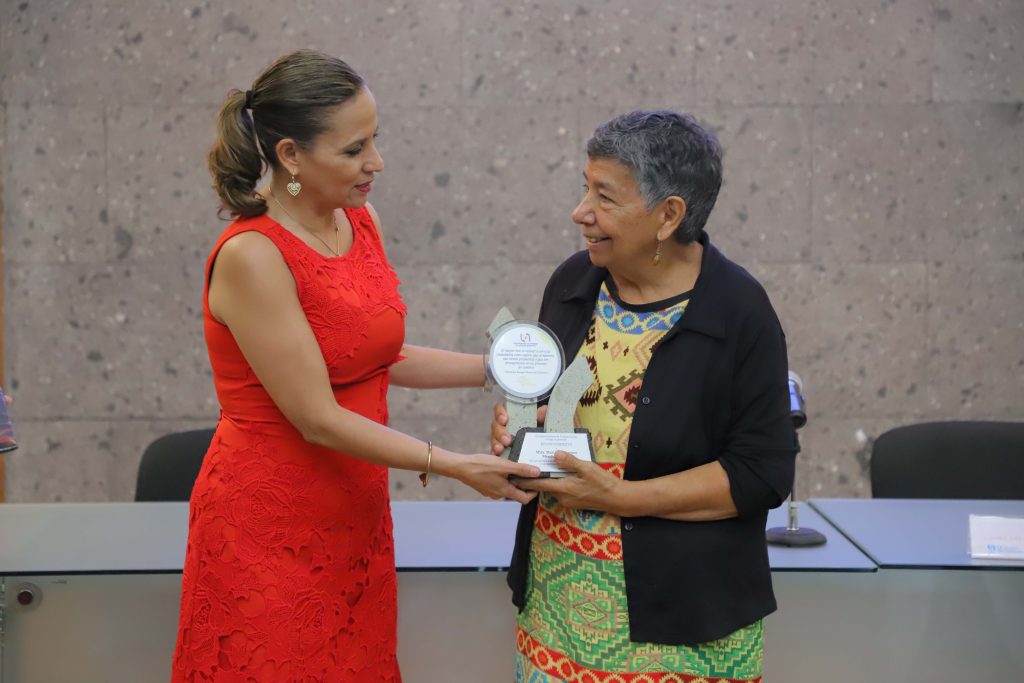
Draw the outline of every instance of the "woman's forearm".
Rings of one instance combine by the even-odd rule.
[[[485,379],[484,356],[477,354],[469,354],[412,345],[404,345],[401,352],[403,359],[391,367],[390,382],[398,386],[423,389],[432,388],[482,387]]]
[[[738,514],[732,498],[728,476],[720,464],[716,461],[686,471],[649,480],[624,482],[614,504],[615,512],[623,516],[651,516],[680,521],[709,521],[732,518]]]
[[[430,447],[427,443],[389,428],[335,404],[323,410],[316,411],[303,422],[300,430],[306,440],[369,462],[396,468],[455,478],[491,498],[504,498],[528,503],[532,496],[516,488],[510,481],[509,477],[535,477],[540,473],[537,468],[484,454],[460,455],[439,447]],[[424,477],[424,486],[430,480]]]
[[[307,441],[341,452],[365,461],[393,468],[424,472],[427,468],[427,443],[395,430],[335,404],[317,417],[306,421],[299,429]],[[438,446],[433,446],[430,467],[431,471],[444,476],[458,477],[459,457]]]

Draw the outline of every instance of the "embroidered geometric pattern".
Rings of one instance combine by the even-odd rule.
[[[552,540],[566,547],[579,554],[594,558],[610,560],[622,558],[621,538],[616,534],[597,534],[585,531],[563,521],[545,509],[538,509],[536,527]]]
[[[607,384],[603,399],[608,409],[623,422],[629,422],[635,410],[636,403],[640,390],[644,373],[642,369],[633,369],[627,375],[620,377],[612,384]]]
[[[629,672],[616,672],[587,670],[518,627],[516,631],[518,656],[516,662],[515,679],[517,683],[762,683],[762,676],[740,678],[682,673],[666,667],[679,667],[677,658],[655,654],[634,656],[635,668]]]
[[[607,286],[603,285],[599,294],[596,312],[607,327],[614,331],[629,335],[633,335],[652,330],[668,331],[682,316],[685,305],[679,311],[675,306],[664,311],[642,312],[629,311],[620,306],[608,293]]]
[[[668,330],[683,316],[688,302],[688,298],[660,311],[635,312],[626,310],[608,293],[607,285],[602,285],[592,321],[578,355],[585,356],[596,379],[581,399],[576,415],[577,426],[586,425],[591,432],[597,463],[624,463],[632,418],[646,369],[654,349]]]
[[[554,683],[564,681],[720,681],[760,681],[763,641],[763,622],[759,621],[719,640],[694,646],[636,643],[629,641],[629,619],[626,606],[624,573],[621,560],[608,560],[585,556],[534,529],[532,542],[542,563],[530,570],[527,605],[517,622],[516,682]],[[685,676],[671,678],[669,673]]]
[[[649,364],[652,355],[663,335],[662,330],[652,330],[643,333],[634,345],[634,353],[636,357],[636,361],[639,366],[646,368]]]
[[[615,475],[620,478],[623,478],[625,466],[624,463],[596,463],[603,469]]]
[[[691,646],[631,642],[622,556],[621,521],[616,515],[563,507],[554,495],[544,493],[539,496],[539,506],[532,535],[526,606],[517,619],[516,683],[748,683],[761,681],[763,626],[759,621],[717,641]],[[576,408],[576,426],[586,427],[592,436],[596,463],[621,478],[624,472],[632,420],[648,363],[657,344],[686,311],[687,299],[659,311],[637,312],[623,308],[602,285],[592,321],[578,355],[585,356],[596,379]]]

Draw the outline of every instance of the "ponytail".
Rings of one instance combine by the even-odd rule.
[[[365,85],[361,76],[342,60],[311,50],[300,50],[281,57],[268,67],[254,82],[250,91],[231,90],[217,117],[217,140],[209,152],[208,163],[214,186],[223,208],[234,218],[259,216],[267,211],[266,200],[254,194],[256,186],[267,167],[279,170],[276,148],[280,140],[289,138],[302,149],[312,149],[316,137],[329,128],[331,111],[357,95]]]
[[[252,110],[247,111],[247,93],[232,89],[217,116],[217,138],[208,155],[208,164],[214,187],[220,199],[223,210],[227,210],[231,218],[259,216],[267,211],[267,205],[264,199],[255,195],[256,186],[265,168],[265,162],[261,154],[254,135]]]

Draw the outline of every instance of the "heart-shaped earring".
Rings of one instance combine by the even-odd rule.
[[[286,187],[287,191],[294,197],[300,193],[301,189],[301,183],[297,182],[293,174],[291,177],[291,182],[288,183]]]

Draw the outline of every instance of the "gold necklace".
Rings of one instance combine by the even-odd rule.
[[[329,244],[318,235],[293,216],[290,213],[276,197],[271,189],[269,194],[286,215],[307,232],[319,241],[336,257],[340,256],[340,233],[335,214],[332,211],[332,218],[334,222],[334,226],[336,238],[336,248],[332,248]]]

